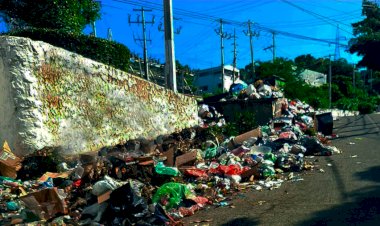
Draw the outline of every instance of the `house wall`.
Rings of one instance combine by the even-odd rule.
[[[196,86],[200,89],[205,86],[207,86],[209,90],[202,90],[202,92],[215,92],[221,89],[218,85],[221,84],[221,73],[220,68],[218,68],[214,70],[212,69],[206,69],[197,74],[194,84]],[[233,67],[228,65],[225,66],[224,79],[224,88],[225,90],[229,90],[230,86],[233,84],[232,77],[233,72],[232,71]],[[240,73],[237,69],[236,73],[238,78],[240,75]]]
[[[115,145],[137,137],[153,138],[162,134],[168,134],[197,124],[197,105],[195,99],[178,94],[128,73],[113,68],[45,43],[24,38],[2,36],[0,42],[0,142],[8,141],[13,151],[19,155],[24,155],[47,146],[60,146],[65,154],[72,154],[96,150],[104,146]]]

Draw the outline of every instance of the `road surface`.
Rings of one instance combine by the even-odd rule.
[[[324,173],[318,170],[308,171],[301,174],[303,181],[293,182],[287,181],[278,189],[270,191],[247,191],[234,195],[232,202],[235,208],[225,207],[209,207],[198,212],[193,216],[184,218],[185,225],[234,225],[238,226],[269,225],[380,225],[380,115],[372,114],[341,118],[334,122],[334,131],[340,136],[332,143],[344,152],[338,155],[317,157],[312,160],[319,169],[323,169]],[[193,223],[191,222],[210,219],[213,221],[206,223]]]

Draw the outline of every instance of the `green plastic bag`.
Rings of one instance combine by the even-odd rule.
[[[217,154],[217,147],[209,147],[211,148],[207,148],[205,151],[204,156],[205,154],[204,158],[206,159],[210,159],[214,158]]]
[[[161,175],[178,176],[180,174],[179,170],[175,167],[168,167],[163,164],[163,162],[158,162],[155,167],[155,169],[156,173],[157,173]]]
[[[184,198],[191,199],[189,198],[193,198],[196,196],[192,192],[186,185],[178,183],[172,182],[163,185],[159,188],[153,197],[152,200],[153,203],[160,203],[166,208],[164,209],[169,209],[177,207],[181,203]]]
[[[275,155],[272,153],[267,153],[264,155],[264,159],[266,160],[269,160],[274,163],[275,163],[277,159],[276,155]]]

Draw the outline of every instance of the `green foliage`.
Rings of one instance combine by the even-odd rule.
[[[98,1],[90,0],[0,0],[0,11],[5,22],[12,27],[23,28],[33,27],[36,28],[57,29],[80,34],[85,27],[85,26],[100,18],[100,4]]]
[[[121,70],[127,71],[129,63],[130,55],[129,49],[125,46],[119,43],[99,38],[94,37],[90,37],[85,35],[73,33],[68,33],[64,31],[59,30],[39,29],[29,29],[25,30],[20,30],[11,32],[6,35],[25,37],[27,37],[32,39],[46,42],[55,46],[63,48],[69,51],[77,53],[94,60],[114,67]]]
[[[210,97],[216,95],[222,94],[223,93],[223,89],[221,88],[219,88],[214,91],[215,92],[209,93],[211,92],[204,93],[202,94],[202,98],[205,98]]]
[[[269,61],[265,62],[260,62],[259,65],[256,70],[256,75],[261,79],[268,78],[274,75],[284,78],[286,82],[290,82],[296,80],[297,78],[295,70],[296,70],[295,66],[293,62],[293,61],[283,58],[277,58],[274,63]]]
[[[357,98],[349,98],[345,97],[338,100],[333,105],[339,109],[345,110],[356,111],[358,110],[359,99]]]
[[[375,108],[375,106],[371,103],[365,102],[361,102],[363,103],[359,103],[358,108],[359,113],[362,114],[369,114],[373,112],[374,112]]]
[[[255,115],[254,113],[245,111],[246,112],[242,112],[236,113],[235,117],[238,119],[233,122],[225,123],[227,124],[221,127],[215,126],[214,126],[207,128],[204,135],[202,136],[209,137],[213,137],[209,135],[211,134],[217,137],[221,137],[228,138],[226,137],[236,136],[256,128],[258,127],[258,125],[255,121]]]
[[[352,24],[353,28],[353,33],[356,37],[351,39],[349,43],[350,45],[349,51],[363,57],[359,63],[359,66],[363,66],[375,70],[380,70],[380,58],[377,56],[380,51],[380,10],[376,2],[371,1],[367,0],[363,0],[363,8],[362,12],[365,17],[362,21]]]
[[[239,112],[235,113],[235,119],[239,119],[234,123],[233,123],[239,134],[241,134],[251,130],[257,127],[258,125],[255,119],[255,113],[247,111],[242,111],[244,112]]]

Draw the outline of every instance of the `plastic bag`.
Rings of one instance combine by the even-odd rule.
[[[185,175],[196,177],[200,177],[204,178],[208,177],[208,175],[206,171],[207,170],[197,169],[188,169],[186,170],[185,171]]]
[[[160,187],[152,198],[152,202],[154,203],[158,203],[162,204],[165,208],[165,209],[169,209],[173,208],[178,207],[184,198],[190,199],[195,197],[195,196],[187,186],[183,184],[172,182],[164,184]]]
[[[111,193],[109,201],[109,205],[105,214],[106,220],[109,224],[119,224],[126,219],[131,222],[136,222],[146,217],[149,212],[147,204],[144,198],[137,195],[134,191],[130,183],[128,183],[117,189]]]
[[[155,167],[155,169],[156,173],[161,175],[178,176],[180,174],[179,170],[175,167],[169,167],[165,166],[163,162],[158,162]]]

